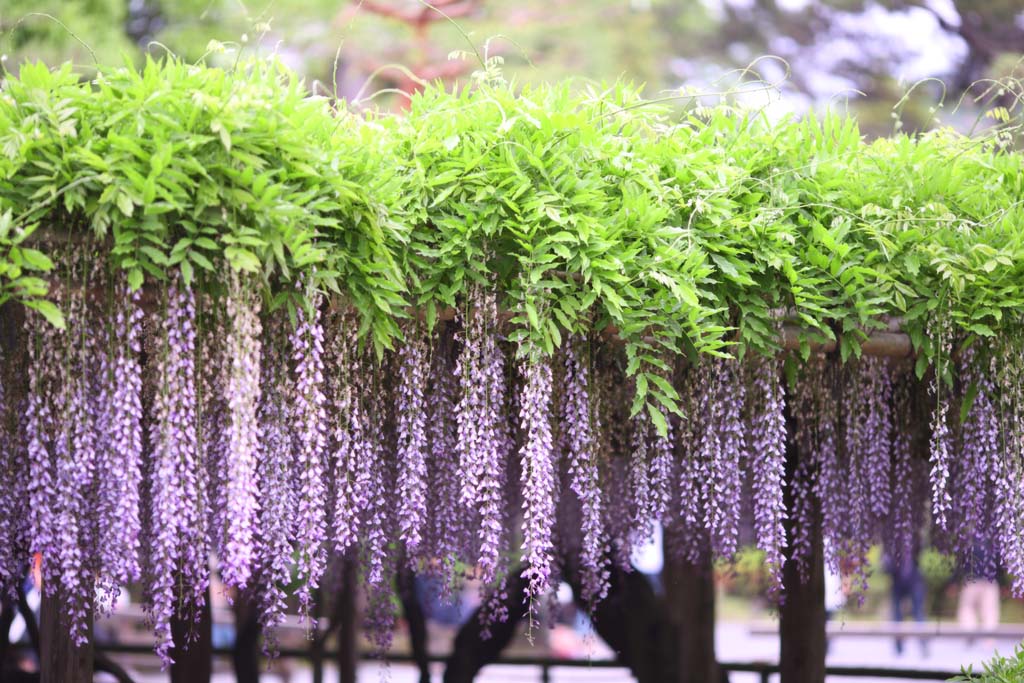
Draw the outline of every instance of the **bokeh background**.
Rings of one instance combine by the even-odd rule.
[[[884,134],[893,130],[893,106],[900,102],[900,123],[913,129],[936,125],[970,126],[978,110],[969,106],[992,79],[1024,77],[1024,2],[1020,0],[435,0],[431,6],[421,0],[3,0],[0,4],[0,49],[12,69],[26,57],[54,63],[70,58],[87,70],[96,60],[107,65],[169,50],[187,60],[233,61],[241,52],[273,52],[318,87],[351,101],[377,92],[374,102],[391,107],[401,106],[386,89],[414,90],[420,81],[465,79],[477,62],[462,53],[474,50],[502,59],[505,75],[521,83],[570,77],[604,82],[623,79],[646,85],[648,97],[683,87],[712,91],[731,90],[758,77],[779,87],[774,107],[789,111],[839,102],[853,111],[868,134]],[[945,102],[946,119],[931,108]]]

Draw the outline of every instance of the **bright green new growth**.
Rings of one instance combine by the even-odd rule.
[[[1016,683],[1024,678],[1024,646],[1017,644],[1012,657],[1005,657],[997,654],[990,660],[983,665],[982,671],[975,671],[973,666],[964,668],[961,675],[951,679],[951,683]]]
[[[1018,336],[1024,299],[1024,248],[1021,233],[1024,168],[1020,154],[945,130],[866,143],[852,120],[836,115],[770,122],[762,113],[723,108],[695,109],[678,121],[628,87],[575,90],[565,84],[516,92],[507,85],[482,82],[453,95],[434,87],[414,97],[403,118],[337,112],[326,99],[309,97],[302,83],[276,63],[247,62],[230,71],[166,61],[102,72],[94,82],[82,84],[72,70],[29,65],[4,83],[0,101],[0,287],[0,295],[38,303],[43,283],[25,279],[26,268],[47,268],[43,254],[12,247],[30,229],[79,232],[109,246],[111,266],[126,269],[134,287],[176,269],[202,289],[218,290],[220,264],[260,273],[267,295],[276,304],[302,302],[299,280],[336,294],[335,304],[354,307],[378,352],[393,345],[402,318],[421,312],[430,326],[442,311],[464,307],[470,284],[494,287],[510,316],[506,333],[523,354],[550,353],[570,335],[612,331],[623,341],[637,385],[635,411],[646,405],[659,427],[677,402],[666,376],[672,355],[733,352],[776,353],[780,322],[790,320],[802,326],[805,358],[812,341],[836,338],[843,357],[858,354],[864,334],[897,316],[917,347],[920,374],[940,356],[925,327],[940,318],[967,336]]]

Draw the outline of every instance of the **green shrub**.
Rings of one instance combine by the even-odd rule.
[[[955,682],[996,683],[1019,683],[1024,680],[1024,646],[1017,645],[1013,657],[1004,657],[997,654],[988,662],[983,665],[982,671],[975,673],[972,665],[963,669],[961,675],[949,680]]]

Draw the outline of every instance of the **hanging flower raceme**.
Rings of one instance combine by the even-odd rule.
[[[460,499],[463,508],[479,514],[479,550],[477,562],[482,583],[488,585],[495,581],[505,543],[505,526],[503,501],[509,442],[505,414],[504,356],[496,343],[497,305],[495,296],[477,287],[473,289],[470,298],[470,312],[462,352],[459,356],[457,370],[461,383],[461,395],[456,410],[460,464],[462,480]]]
[[[580,580],[583,602],[592,605],[604,598],[608,591],[609,572],[607,566],[607,546],[603,524],[604,514],[596,440],[601,425],[594,425],[595,412],[590,395],[590,368],[585,358],[580,358],[579,340],[572,340],[566,345],[564,354],[565,378],[560,418],[567,437],[570,487],[580,503],[582,522],[582,540],[579,562]]]
[[[719,557],[731,557],[737,548],[741,507],[741,463],[744,458],[744,445],[742,415],[744,392],[736,373],[735,360],[717,359],[709,362],[707,389],[703,395],[700,406],[702,429],[699,441],[699,457],[707,474],[707,483],[704,491],[705,505],[705,523],[710,534],[712,551]]]
[[[837,538],[839,534],[833,511],[840,510],[843,494],[837,459],[834,390],[836,381],[834,369],[823,357],[814,357],[806,365],[796,384],[791,406],[795,420],[796,430],[795,435],[799,456],[790,484],[792,502],[791,516],[790,558],[796,562],[802,581],[807,582],[809,575],[809,562],[813,549],[813,538],[817,505],[831,496],[839,499],[835,506],[823,509],[821,517],[822,535],[830,539]]]
[[[942,373],[937,369],[932,379],[931,391],[936,403],[932,413],[931,424],[930,460],[931,464],[930,480],[932,485],[932,513],[935,524],[941,531],[948,531],[948,515],[952,501],[949,489],[950,467],[952,456],[952,435],[949,424],[950,398],[949,392],[943,384]],[[948,323],[939,322],[937,336],[940,353],[946,358],[950,357],[951,345]]]
[[[860,389],[867,402],[860,426],[862,431],[860,444],[867,487],[869,515],[865,521],[877,525],[884,524],[890,515],[891,495],[893,421],[892,410],[892,381],[890,367],[886,360],[878,357],[866,356],[859,361],[863,377]]]
[[[536,602],[550,589],[553,576],[554,546],[552,534],[555,518],[557,477],[551,427],[551,409],[552,377],[549,360],[538,353],[525,353],[524,360],[525,385],[521,400],[521,423],[524,434],[524,441],[520,452],[524,498],[523,545],[525,568],[523,576],[527,581],[526,593],[530,606],[531,624],[537,609]]]
[[[368,481],[369,461],[368,427],[363,408],[364,365],[359,351],[354,322],[333,311],[328,318],[328,330],[331,337],[328,345],[330,374],[328,384],[332,423],[329,444],[333,469],[334,493],[331,520],[334,552],[341,555],[358,541],[360,517],[369,505]]]
[[[769,577],[769,592],[777,598],[781,593],[786,536],[784,522],[786,513],[783,494],[783,482],[785,471],[786,428],[784,410],[784,393],[781,381],[781,368],[776,360],[762,359],[754,364],[751,400],[756,408],[750,427],[751,439],[750,463],[753,479],[754,523],[758,547],[765,552],[765,563]]]
[[[390,551],[388,546],[395,534],[396,518],[396,506],[387,493],[395,490],[397,464],[395,460],[396,450],[395,436],[390,429],[386,407],[394,402],[380,376],[369,384],[371,393],[367,403],[369,410],[369,430],[371,454],[368,464],[369,472],[368,503],[362,522],[362,562],[369,606],[364,627],[377,652],[382,653],[390,647],[394,625],[397,615],[392,595],[392,589],[398,566],[398,554]]]
[[[398,515],[400,538],[404,542],[410,558],[415,558],[422,542],[426,515],[427,459],[428,442],[426,431],[426,412],[425,398],[429,361],[425,344],[421,338],[415,337],[405,344],[400,352],[399,386],[397,392],[398,472],[398,484],[399,504]]]
[[[985,369],[976,367],[980,362],[973,347],[964,351],[959,360],[959,374],[963,385],[974,392],[960,430],[961,446],[956,462],[956,497],[953,501],[953,512],[950,529],[954,534],[954,546],[961,560],[961,565],[969,574],[994,579],[997,571],[998,532],[995,505],[1002,457],[999,445],[999,427],[993,397],[993,383]],[[970,399],[965,395],[963,402]]]
[[[223,539],[220,544],[221,575],[226,585],[240,589],[245,588],[251,575],[254,561],[254,541],[258,519],[258,480],[257,457],[260,447],[260,435],[257,414],[260,398],[261,323],[259,316],[259,300],[250,283],[235,271],[229,276],[225,309],[229,327],[226,345],[228,367],[225,390],[225,399],[228,407],[227,442],[223,472]]]
[[[55,509],[58,493],[53,453],[59,434],[56,415],[65,414],[65,408],[59,401],[65,396],[61,389],[63,361],[61,350],[66,347],[66,334],[49,323],[41,314],[27,309],[25,319],[25,330],[29,348],[27,417],[25,427],[28,462],[29,523],[30,549],[45,558],[43,569],[50,577],[51,558],[59,557],[59,548],[55,535]]]
[[[326,420],[324,386],[323,345],[323,330],[320,323],[319,296],[313,294],[309,309],[301,308],[297,311],[297,324],[290,337],[294,376],[291,398],[295,477],[297,484],[297,500],[295,535],[299,542],[298,553],[298,573],[301,584],[298,595],[302,615],[308,619],[313,593],[318,585],[326,564],[326,488],[324,479],[326,438]]]
[[[632,447],[629,466],[629,479],[630,499],[633,505],[631,516],[632,520],[629,545],[642,544],[652,536],[656,516],[657,500],[652,484],[652,469],[649,456],[649,433],[652,428],[646,413],[640,413],[629,419],[632,427],[630,441]]]
[[[178,279],[169,286],[163,319],[154,324],[162,332],[156,359],[156,383],[150,439],[152,447],[149,521],[152,526],[149,536],[149,608],[157,640],[156,651],[166,666],[171,663],[169,652],[174,645],[170,622],[177,609],[187,609],[189,601],[204,599],[208,567],[205,545],[195,546],[197,528],[205,528],[205,510],[201,508],[204,473],[199,457],[197,404],[195,366],[196,338],[195,321],[196,313],[194,293]],[[178,582],[186,582],[184,595]],[[179,596],[184,604],[179,606]]]
[[[1011,590],[1016,597],[1024,596],[1024,512],[1017,503],[1024,498],[1024,421],[1020,417],[1024,408],[1024,344],[1019,336],[1001,340],[992,357],[991,375],[995,378],[1001,439],[1001,455],[998,459],[998,470],[996,474],[996,517],[1003,564],[1012,581]]]
[[[843,368],[841,380],[841,403],[847,408],[838,414],[837,424],[842,436],[838,442],[835,455],[824,467],[822,480],[831,486],[833,499],[822,499],[822,505],[834,534],[827,536],[826,554],[834,569],[842,559],[854,579],[860,579],[853,585],[860,600],[867,588],[868,554],[877,537],[878,526],[888,520],[891,465],[891,420],[890,409],[891,389],[888,376],[888,366],[881,360],[867,357]]]
[[[263,329],[263,350],[260,360],[261,391],[259,397],[258,417],[260,434],[258,468],[259,505],[258,510],[259,526],[256,538],[255,587],[260,623],[265,635],[264,646],[267,652],[272,653],[276,644],[274,631],[284,620],[287,595],[284,588],[291,581],[293,522],[295,515],[296,491],[293,480],[288,402],[289,393],[287,320],[279,314],[270,317]]]
[[[918,530],[923,525],[924,500],[922,495],[923,457],[919,458],[915,448],[918,441],[917,434],[920,430],[914,397],[915,382],[911,370],[907,369],[896,376],[893,388],[893,415],[894,425],[892,477],[892,506],[889,523],[884,534],[886,550],[896,563],[915,554]]]
[[[700,409],[701,395],[706,388],[705,382],[706,376],[703,368],[691,368],[681,374],[679,383],[681,405],[684,417],[679,421],[675,430],[678,464],[675,470],[675,484],[672,496],[666,539],[675,558],[697,566],[709,551],[707,530],[704,526],[705,512],[703,489],[706,481],[704,467],[699,458],[699,446],[702,430]]]
[[[455,564],[469,544],[470,532],[466,515],[462,514],[461,491],[460,451],[457,445],[456,403],[457,379],[453,354],[454,342],[447,328],[440,335],[432,353],[430,373],[427,432],[429,447],[428,476],[428,547],[436,563],[427,567],[443,576],[443,590],[447,591],[455,582]]]
[[[141,290],[131,292],[123,276],[115,283],[115,298],[109,337],[106,341],[112,355],[109,370],[101,375],[103,383],[109,386],[103,391],[108,400],[106,424],[109,430],[102,453],[100,480],[102,500],[101,509],[105,517],[100,522],[102,538],[99,546],[103,571],[119,587],[139,579],[141,570],[139,560],[141,527],[140,492],[142,473],[142,448],[143,426],[141,348],[141,328],[144,315],[140,307]]]

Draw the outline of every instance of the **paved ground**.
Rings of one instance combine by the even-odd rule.
[[[835,665],[919,668],[956,671],[962,664],[982,662],[991,655],[994,648],[1006,653],[1012,652],[1015,642],[1008,640],[984,645],[979,642],[969,647],[962,639],[948,638],[933,641],[925,654],[916,639],[908,639],[902,657],[895,653],[892,638],[838,636],[831,643],[828,662]],[[739,623],[720,623],[717,630],[717,646],[720,658],[725,661],[776,661],[778,654],[777,640],[771,636],[751,635],[747,624]],[[592,683],[626,683],[632,679],[625,670],[561,668],[553,670],[552,681],[556,683],[573,683],[577,681]],[[411,667],[392,663],[386,670],[376,664],[365,664],[360,671],[360,683],[418,683]],[[478,683],[540,683],[539,668],[494,666],[486,669]],[[296,666],[286,683],[311,683],[309,671]],[[731,683],[757,683],[758,678],[751,674],[732,674]],[[834,683],[883,683],[894,680],[841,678]],[[138,678],[139,683],[165,683],[166,676],[151,675]],[[270,673],[263,677],[264,683],[285,683],[286,678]],[[226,671],[216,676],[216,683],[233,683],[233,677]],[[334,670],[328,670],[325,683],[334,683],[337,679]],[[441,682],[441,670],[439,666],[435,669],[434,681]]]

